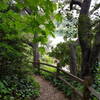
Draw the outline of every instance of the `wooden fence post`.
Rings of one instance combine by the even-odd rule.
[[[83,100],[89,100],[90,98],[90,92],[88,88],[90,85],[91,87],[92,82],[92,78],[89,76],[87,77],[85,77],[84,80],[84,86],[85,84],[83,94]]]
[[[38,59],[37,64],[37,66],[39,74],[40,74],[40,61]]]

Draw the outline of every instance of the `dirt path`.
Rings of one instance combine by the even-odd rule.
[[[40,92],[40,97],[39,97],[35,100],[67,100],[69,99],[65,98],[64,94],[60,91],[59,91],[54,87],[47,81],[45,80],[40,76],[35,76],[36,80],[36,81],[40,83],[40,88],[41,86],[40,90],[41,94]]]

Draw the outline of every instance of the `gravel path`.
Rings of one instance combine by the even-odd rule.
[[[35,100],[67,100],[69,99],[65,98],[64,94],[60,91],[59,91],[54,87],[47,81],[45,80],[40,76],[35,76],[36,80],[36,81],[40,83],[40,88],[41,86],[40,91],[40,96]]]

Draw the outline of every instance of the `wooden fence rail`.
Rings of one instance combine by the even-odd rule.
[[[80,98],[81,96],[81,100],[83,98],[83,94],[80,92],[73,86],[67,81],[62,78],[63,77],[58,76],[59,79],[61,80],[73,90]]]
[[[60,68],[58,67],[60,66],[57,66],[45,63],[41,62],[35,62],[35,63],[39,65],[45,65],[49,67],[53,67],[53,68],[57,69],[57,74],[56,74],[53,72],[51,72],[42,68],[37,68],[40,70],[50,73],[54,75],[56,75],[56,77],[57,77],[61,80],[73,90],[75,94],[76,93],[81,99],[82,100],[90,100],[89,94],[90,95],[91,94],[95,96],[97,98],[99,99],[97,100],[100,100],[100,93],[96,92],[96,90],[91,87],[90,86],[90,78],[89,77],[85,79],[84,80],[70,73],[65,71]],[[60,73],[61,72],[65,73],[65,75],[69,76],[70,79],[76,81],[77,81],[83,85],[84,87],[84,92],[82,93],[79,91],[67,81],[60,76],[59,77]],[[30,63],[34,63],[34,62],[30,62]]]
[[[76,81],[80,82],[80,83],[84,84],[84,80],[83,80],[80,78],[72,74],[61,69],[59,70],[64,73],[70,77],[70,78],[75,80]]]
[[[90,87],[88,87],[88,88],[92,95],[93,95],[99,99],[100,100],[100,93],[95,90],[94,88]]]

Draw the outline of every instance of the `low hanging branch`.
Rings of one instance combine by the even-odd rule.
[[[94,13],[94,12],[100,8],[100,4],[96,4],[94,8],[90,11],[90,15]]]
[[[82,5],[82,4],[81,0],[80,1],[78,0],[71,0],[70,5],[70,10],[74,9],[73,8],[73,5],[77,5],[81,7]]]

